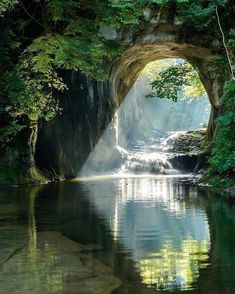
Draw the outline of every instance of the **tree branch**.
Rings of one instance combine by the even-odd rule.
[[[229,64],[230,69],[231,73],[232,80],[235,80],[235,76],[234,76],[232,64],[229,53],[228,49],[226,45],[225,35],[224,34],[221,24],[219,15],[218,11],[218,7],[216,5],[216,13],[218,25],[222,36],[223,43],[226,53]]]
[[[32,16],[27,10],[23,4],[21,0],[20,3],[23,9],[28,16],[42,27],[45,28],[45,26]]]

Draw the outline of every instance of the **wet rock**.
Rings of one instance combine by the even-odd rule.
[[[204,141],[205,137],[206,129],[197,129],[199,130],[189,131],[178,136],[172,143],[173,146],[172,149],[173,152],[184,153],[194,154],[198,154],[200,153],[202,149],[202,145]]]
[[[99,30],[103,37],[107,40],[115,40],[117,37],[117,31],[113,28],[110,26],[108,26],[104,24],[101,25]]]
[[[16,225],[15,226],[1,225],[0,228],[0,265],[2,265],[12,258],[18,251],[24,247],[27,241],[27,231],[24,226]]]
[[[182,171],[193,172],[193,171],[196,166],[198,157],[197,155],[189,154],[175,154],[173,157],[169,158],[169,162],[171,163],[174,168]]]

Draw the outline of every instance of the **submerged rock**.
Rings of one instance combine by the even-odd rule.
[[[18,293],[41,293],[45,294],[54,293],[58,293],[62,294],[67,293],[71,294],[75,293],[84,294],[108,294],[121,285],[121,281],[114,276],[110,267],[95,259],[90,255],[83,253],[87,245],[81,245],[67,238],[58,232],[52,231],[48,232],[41,232],[31,236],[27,245],[23,247],[6,262],[2,266],[0,270],[0,279],[1,285],[4,289],[4,293],[15,293],[16,288]],[[88,250],[100,249],[95,245],[88,244]]]

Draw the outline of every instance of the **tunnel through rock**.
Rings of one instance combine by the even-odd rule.
[[[187,171],[193,171],[197,162],[197,156],[200,152],[204,139],[210,111],[210,104],[204,88],[199,79],[197,72],[184,59],[163,59],[147,64],[115,113],[112,121],[107,127],[79,173],[79,176],[88,176],[101,175],[113,173],[120,175],[133,173],[141,174],[145,173],[156,174],[178,174]],[[163,73],[163,76],[167,75],[170,69],[183,69],[189,72],[188,79],[192,79],[189,83],[177,91],[178,103],[170,99],[160,99],[157,93],[152,92],[151,83]],[[168,81],[171,83],[161,87],[167,88],[171,86],[172,80],[171,74]],[[176,76],[175,83],[180,78]],[[150,92],[152,97],[147,97]]]

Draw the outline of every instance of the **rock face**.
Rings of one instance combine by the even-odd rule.
[[[182,153],[186,153],[192,155],[198,155],[202,150],[202,144],[203,144],[206,133],[206,130],[204,129],[199,129],[197,130],[189,131],[179,136],[174,140],[172,150],[173,152]]]
[[[173,139],[171,151],[174,155],[169,160],[172,165],[177,169],[188,172],[193,172],[195,169],[198,162],[198,157],[202,151],[202,145],[204,141],[206,133],[206,129],[199,129],[197,130],[189,131],[185,133],[180,134],[179,136]]]
[[[91,151],[94,147],[102,133],[105,127],[111,119],[114,109],[112,97],[110,96],[109,81],[101,83],[87,78],[83,75],[79,73],[71,72],[73,73],[67,73],[66,80],[70,90],[58,97],[60,104],[63,109],[62,114],[57,116],[55,119],[49,122],[43,122],[39,131],[35,154],[36,164],[42,171],[46,172],[47,176],[54,179],[67,178],[75,177],[79,169],[85,161]]]
[[[204,35],[203,39],[199,33],[191,33],[186,32],[183,25],[172,11],[153,11],[149,9],[143,12],[144,20],[137,26],[116,30],[106,27],[101,27],[100,31],[106,39],[118,40],[124,45],[125,49],[121,57],[104,66],[104,71],[110,76],[106,82],[98,82],[87,78],[79,73],[66,73],[66,79],[70,88],[68,92],[59,96],[60,104],[63,108],[63,112],[52,121],[41,125],[38,137],[35,157],[37,166],[53,178],[74,177],[80,169],[113,115],[115,109],[121,103],[146,64],[154,60],[173,57],[186,59],[195,66],[208,94],[212,109],[207,134],[209,141],[213,138],[215,131],[215,119],[220,110],[220,100],[224,79],[224,74],[208,70],[214,66],[214,59],[220,55],[222,49],[218,47],[216,40],[211,40],[210,36]]]

